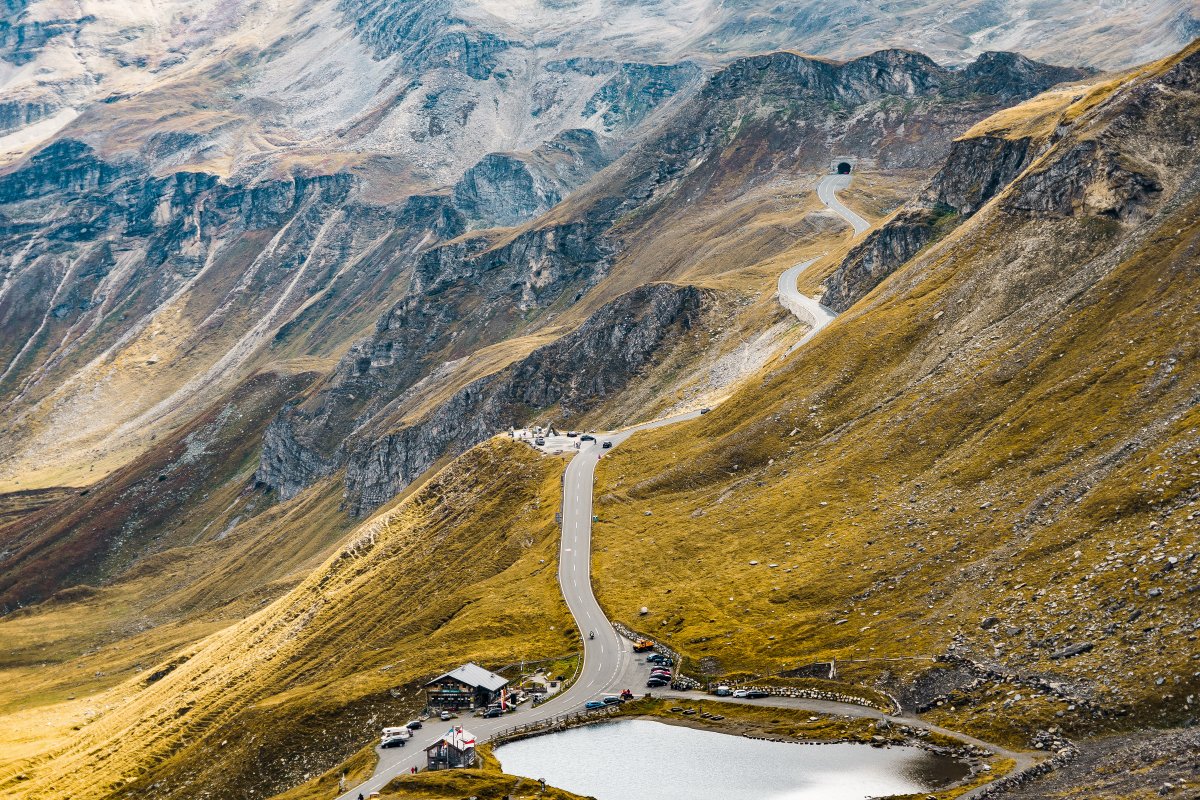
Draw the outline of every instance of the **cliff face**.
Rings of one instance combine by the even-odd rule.
[[[984,135],[954,141],[943,166],[918,199],[908,204],[884,225],[873,231],[849,252],[837,269],[826,279],[823,303],[838,312],[844,311],[936,238],[947,233],[963,220],[973,214],[1011,182],[1031,161],[1037,149],[1029,137],[1014,139]]]
[[[361,514],[387,501],[445,455],[457,455],[512,425],[521,425],[545,413],[564,420],[587,411],[614,397],[699,323],[704,307],[704,295],[695,288],[656,284],[645,286],[602,307],[578,329],[497,373],[472,382],[419,420],[401,422],[399,427],[379,436],[378,431],[390,428],[383,419],[356,433],[346,446],[346,498],[354,514]]]

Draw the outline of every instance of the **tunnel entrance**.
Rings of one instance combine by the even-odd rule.
[[[845,175],[850,174],[852,169],[852,165],[847,162],[843,161],[838,163],[836,168],[837,174]]]

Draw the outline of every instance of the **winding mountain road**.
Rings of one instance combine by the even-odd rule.
[[[585,659],[572,686],[535,708],[522,708],[504,717],[493,719],[471,718],[444,723],[432,718],[402,749],[376,749],[380,759],[372,778],[341,795],[337,800],[351,800],[379,791],[396,776],[424,766],[424,748],[438,740],[450,726],[461,723],[482,742],[515,725],[526,724],[580,710],[587,700],[640,685],[649,671],[646,663],[632,652],[631,642],[618,635],[594,596],[590,568],[594,479],[597,462],[611,449],[603,448],[604,441],[618,446],[636,432],[661,427],[696,418],[702,413],[696,410],[597,436],[595,441],[585,442],[564,470],[558,581],[565,601],[581,634]],[[831,701],[790,698],[774,698],[756,701],[708,697],[704,699],[738,704],[767,705],[800,711],[884,720],[944,734],[1015,760],[1019,772],[1039,763],[1035,754],[1012,751],[912,717],[899,717],[858,705]],[[812,328],[790,351],[794,350],[824,328],[836,314],[798,291],[796,277],[816,259],[795,265],[778,278],[779,302]],[[819,199],[853,225],[856,236],[869,227],[867,222],[838,202],[835,191],[848,185],[849,175],[829,175],[818,184]],[[659,695],[693,699],[696,694],[660,689]],[[967,799],[982,794],[986,785],[962,796]],[[586,639],[588,631],[596,633],[594,639]]]
[[[781,305],[809,327],[809,331],[787,351],[789,354],[806,343],[824,328],[836,317],[836,313],[816,300],[801,293],[797,287],[798,276],[818,259],[814,258],[797,264],[782,273],[779,278],[777,286],[778,298]]]
[[[780,304],[811,329],[788,350],[787,355],[805,344],[836,317],[836,312],[799,291],[797,284],[798,276],[818,259],[814,258],[797,264],[782,273],[777,282],[777,293]],[[821,179],[817,187],[817,194],[821,202],[852,225],[855,237],[871,227],[866,220],[846,207],[837,199],[836,190],[848,187],[851,179],[849,174],[830,174]]]
[[[838,200],[836,192],[849,186],[852,178],[852,174],[831,174],[825,176],[818,184],[817,190],[818,198],[829,208],[838,214],[853,227],[855,237],[870,228],[869,222],[845,206]]]

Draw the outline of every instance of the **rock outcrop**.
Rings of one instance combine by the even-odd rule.
[[[572,129],[561,133],[529,154],[511,153],[491,153],[472,166],[455,185],[453,192],[454,204],[475,227],[511,226],[531,219],[547,211],[608,163],[595,134],[588,129]]]
[[[704,294],[695,288],[650,283],[605,305],[579,328],[497,372],[473,381],[414,420],[410,418],[413,405],[419,405],[429,383],[449,376],[435,374],[424,381],[415,381],[407,360],[392,357],[401,351],[385,326],[372,339],[359,343],[343,361],[336,378],[310,406],[285,410],[272,424],[265,435],[257,480],[277,489],[282,497],[292,497],[315,480],[345,467],[348,505],[357,514],[383,503],[447,453],[458,454],[510,425],[522,423],[552,408],[563,418],[585,413],[616,393],[698,321],[703,310]],[[346,421],[356,422],[358,427],[344,428]]]
[[[826,281],[826,292],[821,301],[838,312],[844,311],[927,245],[973,214],[1011,182],[1031,161],[1036,150],[1030,137],[1015,139],[986,135],[954,141],[943,166],[918,199],[902,208],[894,217],[853,248]]]

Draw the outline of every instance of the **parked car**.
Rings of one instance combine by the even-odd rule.
[[[494,708],[490,708],[485,711],[483,715],[484,718],[497,718],[503,716],[504,712],[502,708],[496,707]]]
[[[748,690],[745,696],[748,699],[762,699],[771,696],[768,692],[758,689],[751,689],[753,690]]]
[[[605,703],[601,700],[590,700],[585,703],[585,709],[591,710],[605,707]]]
[[[547,443],[544,437],[537,437],[535,440],[535,444],[539,446],[543,446]]]
[[[725,685],[718,685],[715,690],[714,694],[718,696],[729,696],[733,693],[729,686]]]
[[[602,698],[602,703],[605,705],[613,705],[620,704],[622,701],[621,697],[614,695],[607,695]]]
[[[585,434],[579,437],[581,442],[586,441],[596,441],[595,436],[589,434]]]
[[[660,653],[655,652],[647,655],[645,660],[649,663],[668,664],[672,663],[670,658]]]
[[[669,671],[652,671],[649,676],[651,678],[660,679],[670,681],[674,675]]]
[[[419,720],[414,720],[407,723],[405,727],[406,727],[410,730],[417,730],[423,728],[423,723]]]
[[[388,737],[384,737],[381,742],[381,747],[385,748],[402,747],[406,745],[405,738],[398,736],[390,736]]]
[[[439,720],[446,721],[452,719],[455,715],[451,712],[447,710],[442,710],[439,714]]]
[[[610,449],[613,445],[612,441],[607,440],[603,442],[602,447],[604,449]]]
[[[669,680],[664,679],[652,676],[646,683],[647,687],[655,688],[665,686],[669,684]]]
[[[568,431],[567,436],[571,438],[578,436],[578,433],[575,431]]]
[[[739,689],[732,692],[732,697],[736,698],[743,699],[748,697],[748,690],[744,689]]]

